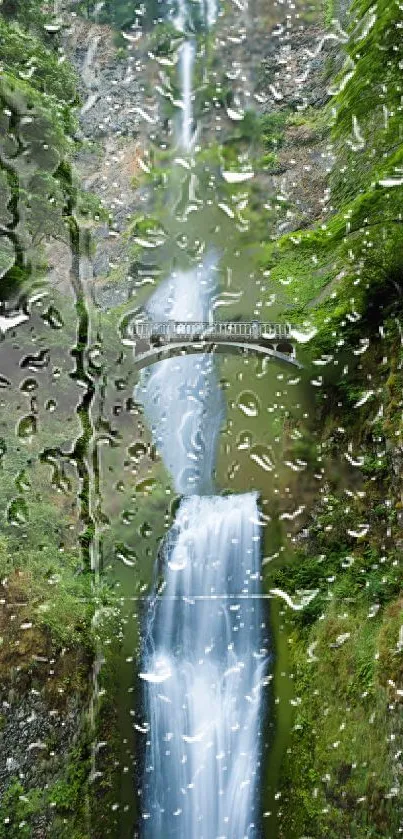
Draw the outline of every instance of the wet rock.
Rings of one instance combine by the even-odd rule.
[[[6,762],[6,771],[9,772],[13,773],[17,771],[20,767],[20,765],[18,761],[13,757],[7,757]]]

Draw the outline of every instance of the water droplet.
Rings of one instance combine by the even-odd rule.
[[[103,357],[101,347],[96,345],[90,349],[88,353],[90,365],[94,371],[98,372],[102,370]]]
[[[147,446],[141,442],[137,442],[133,444],[128,448],[128,453],[130,457],[134,462],[138,463],[145,455],[147,451]]]
[[[25,524],[28,518],[28,512],[27,505],[25,501],[22,497],[17,497],[11,501],[7,509],[7,519],[9,523],[13,526],[19,526]]]
[[[127,525],[131,523],[134,520],[135,514],[133,511],[129,510],[124,510],[121,515],[121,519],[122,523]]]
[[[155,670],[149,672],[139,673],[139,677],[145,681],[157,684],[162,683],[170,679],[172,674],[169,662],[160,657],[155,660]]]
[[[115,548],[115,554],[116,558],[121,560],[126,566],[132,567],[136,566],[137,558],[135,551],[130,547],[124,543],[118,543]]]
[[[254,445],[250,452],[250,458],[265,471],[272,471],[274,468],[274,464],[271,458],[270,450],[266,447],[262,445]]]
[[[157,481],[153,478],[148,478],[150,479],[145,479],[136,485],[136,492],[146,494],[150,494],[157,484]]]
[[[237,439],[237,446],[238,450],[244,450],[250,448],[252,440],[252,439],[251,435],[247,432],[241,432]]]
[[[64,324],[62,317],[59,311],[55,307],[51,305],[41,316],[44,321],[53,329],[61,329]]]
[[[249,391],[243,391],[239,396],[237,402],[239,408],[246,416],[251,417],[256,417],[259,413],[260,407],[260,403],[258,399],[254,393]]]
[[[35,378],[27,378],[22,382],[20,386],[20,390],[25,393],[29,393],[33,391],[38,388],[38,384]]]
[[[35,416],[31,414],[24,417],[19,421],[17,429],[17,433],[19,437],[24,438],[29,438],[36,434],[37,430],[37,420]]]
[[[46,368],[48,366],[50,358],[49,350],[45,349],[34,355],[28,355],[23,358],[20,363],[20,368],[27,368],[34,371]]]
[[[144,522],[140,527],[138,533],[139,531],[139,535],[145,538],[146,538],[150,537],[152,533],[152,529],[151,525],[147,522]]]
[[[123,378],[119,378],[115,380],[115,386],[118,391],[121,391],[126,389],[128,385],[128,383],[127,379]]]

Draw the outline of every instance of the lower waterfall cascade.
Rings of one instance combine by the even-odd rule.
[[[255,493],[245,495],[193,497],[183,500],[163,550],[164,591],[152,599],[147,617],[142,678],[145,685],[145,711],[149,729],[144,761],[143,836],[148,837],[178,837],[243,839],[257,837],[261,702],[267,666],[268,652],[260,589],[260,557],[259,512]]]

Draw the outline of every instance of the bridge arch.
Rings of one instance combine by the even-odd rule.
[[[139,369],[149,366],[167,358],[188,354],[198,354],[212,352],[254,353],[261,356],[286,362],[297,367],[303,366],[296,359],[295,343],[290,325],[285,323],[250,321],[208,322],[190,321],[152,321],[148,319],[124,319],[121,325],[122,343],[134,347],[134,364]]]
[[[288,355],[289,354],[293,355],[294,351],[294,348],[292,344],[286,341],[281,341],[281,342],[277,344],[275,348],[280,354],[284,354]]]
[[[298,368],[303,367],[296,358],[291,345],[286,346],[292,350],[288,352],[282,352],[277,349],[265,346],[237,341],[228,342],[215,340],[214,342],[205,341],[184,343],[171,343],[163,345],[155,345],[142,352],[134,352],[134,364],[137,369],[142,369],[167,359],[193,354],[200,354],[216,352],[243,355],[252,353],[263,358],[269,358],[286,363]]]

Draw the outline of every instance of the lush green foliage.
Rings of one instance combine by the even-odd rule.
[[[4,603],[18,603],[18,620],[8,620],[8,608],[1,617],[0,673],[3,689],[8,691],[11,683],[15,698],[34,685],[46,708],[72,701],[72,696],[87,698],[95,640],[92,623],[96,606],[92,581],[79,547],[83,526],[76,503],[67,500],[73,488],[62,464],[43,453],[64,444],[80,433],[79,417],[71,414],[71,376],[59,370],[54,394],[51,381],[39,383],[34,375],[18,382],[18,360],[13,375],[14,388],[5,378],[0,419],[0,503],[3,519],[0,541],[0,590]],[[77,94],[75,73],[62,54],[61,44],[44,5],[33,0],[4,1],[1,7],[0,24],[1,79],[0,84],[1,117],[0,176],[2,239],[2,298],[13,297],[24,282],[29,292],[36,281],[42,279],[47,269],[44,246],[48,241],[70,243],[72,213],[95,214],[99,206],[89,199],[77,202],[78,191],[70,163],[75,143]],[[88,746],[84,741],[62,759],[54,758],[36,782],[11,777],[1,802],[0,836],[28,837],[43,829],[43,818],[52,836],[80,839],[87,837],[87,808]],[[64,300],[58,311],[55,298],[42,312],[48,353],[57,366],[68,345],[80,347],[74,309]],[[39,786],[43,777],[52,778],[56,778],[52,788]],[[6,362],[13,350],[9,344],[5,354]],[[52,657],[53,669],[42,665]],[[45,409],[37,403],[40,391]],[[83,723],[77,719],[77,736]]]
[[[399,685],[403,676],[403,662],[399,634],[403,612],[401,594],[403,582],[400,563],[402,400],[402,352],[400,323],[403,311],[403,259],[401,91],[401,14],[398,4],[380,0],[377,4],[356,0],[352,9],[346,64],[333,86],[333,98],[325,110],[327,120],[335,108],[332,131],[335,159],[331,180],[332,202],[326,223],[295,232],[267,245],[264,265],[271,269],[271,279],[288,283],[289,296],[298,298],[295,320],[307,315],[319,330],[311,345],[313,357],[323,359],[323,381],[312,422],[326,466],[327,484],[307,523],[308,533],[289,562],[271,572],[269,582],[294,596],[303,590],[317,593],[306,608],[293,616],[290,646],[297,705],[290,749],[283,766],[281,836],[380,837],[397,835],[402,816],[398,793],[395,743],[402,737]],[[308,118],[320,130],[324,114]],[[350,463],[348,477],[342,478],[342,463]]]
[[[19,778],[12,778],[0,806],[0,839],[18,839],[22,837],[31,837],[39,819],[45,815],[53,814],[53,820],[49,835],[59,839],[90,839],[87,789],[89,769],[89,731],[84,729],[79,743],[67,754],[64,771],[52,786],[27,788]]]
[[[76,77],[72,67],[68,62],[61,63],[56,47],[57,43],[49,42],[46,37],[46,31],[42,29],[42,37],[23,28],[22,23],[8,22],[0,16],[0,38],[1,60],[3,71],[14,77],[15,84],[19,84],[24,91],[32,97],[35,102],[50,110],[54,121],[56,116],[67,121],[61,124],[62,129],[67,135],[75,124],[71,122],[72,116],[72,111],[64,106],[76,102]],[[39,91],[43,98],[35,97],[34,91]]]

